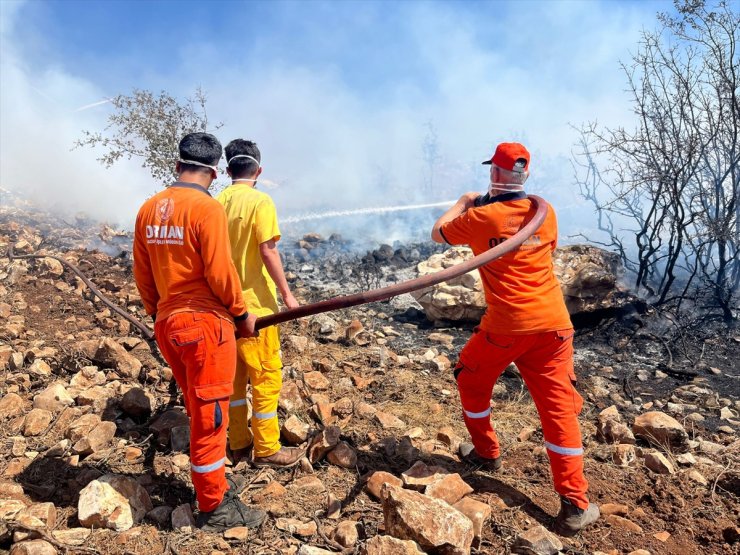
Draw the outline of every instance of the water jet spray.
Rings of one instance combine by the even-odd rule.
[[[444,269],[439,272],[389,286],[345,296],[341,296],[291,309],[257,319],[255,329],[259,330],[269,326],[312,315],[363,304],[385,300],[402,294],[421,289],[449,280],[474,270],[515,250],[537,231],[542,224],[547,214],[547,205],[544,200],[537,196],[531,195],[527,197],[533,204],[535,208],[535,213],[531,220],[510,238],[485,252],[457,265]]]
[[[334,217],[342,217],[359,215],[380,214],[421,209],[452,206],[455,200],[432,203],[409,205],[402,205],[386,207],[375,207],[323,212],[291,216],[281,219],[281,224],[290,224],[304,221],[329,218]]]

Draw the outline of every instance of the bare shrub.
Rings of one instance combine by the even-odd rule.
[[[687,299],[730,322],[738,305],[738,286],[740,279],[740,106],[738,73],[740,69],[739,41],[740,15],[724,0],[709,8],[704,0],[677,0],[678,16],[659,14],[660,30],[643,32],[637,52],[629,63],[623,64],[633,108],[639,122],[636,129],[604,128],[593,122],[583,125],[573,162],[582,196],[595,205],[599,228],[608,239],[600,242],[616,250],[633,276],[635,288],[651,295],[656,304],[678,307]]]

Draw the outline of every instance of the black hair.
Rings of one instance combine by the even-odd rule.
[[[210,134],[201,132],[186,134],[181,140],[179,144],[179,155],[181,160],[190,160],[211,166],[217,166],[222,154],[222,146],[216,137]],[[194,171],[211,172],[210,168],[180,162],[181,171]]]
[[[247,155],[252,157],[261,162],[261,154],[255,142],[242,139],[236,139],[229,142],[225,149],[225,154],[227,161],[238,155]],[[228,162],[228,168],[231,172],[231,176],[235,179],[246,178],[252,177],[259,168],[259,164],[248,158],[240,157]]]

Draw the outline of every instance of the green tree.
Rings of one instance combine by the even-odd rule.
[[[165,91],[155,94],[150,91],[134,89],[130,95],[121,94],[111,99],[113,111],[108,117],[107,124],[103,132],[83,131],[83,136],[75,142],[74,148],[85,147],[101,148],[105,151],[98,160],[106,167],[110,167],[122,158],[140,160],[142,167],[147,168],[158,183],[167,184],[175,177],[174,166],[178,150],[178,144],[183,135],[192,132],[209,132],[205,93],[198,87],[192,97],[181,102]],[[223,124],[217,122],[210,131],[219,129]]]

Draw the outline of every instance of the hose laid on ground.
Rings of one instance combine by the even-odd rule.
[[[325,312],[388,299],[406,293],[432,286],[465,274],[505,255],[518,248],[537,231],[542,224],[547,214],[547,205],[543,199],[534,195],[528,196],[535,208],[535,213],[531,220],[514,235],[496,246],[464,262],[432,274],[382,288],[334,298],[302,306],[257,319],[256,330],[296,319]],[[105,305],[136,327],[147,340],[154,340],[154,334],[147,326],[129,313],[106,298],[100,291],[76,266],[57,256],[49,255],[15,255],[12,244],[8,250],[8,259],[54,258],[73,271]]]
[[[52,255],[42,255],[38,254],[18,255],[14,254],[14,245],[10,244],[7,255],[10,260],[23,259],[34,259],[51,258],[58,261],[68,268],[83,281],[88,288],[101,300],[103,304],[125,319],[138,329],[147,340],[154,340],[154,333],[142,322],[126,311],[111,301],[86,277],[78,267],[58,256]]]
[[[303,317],[339,309],[388,299],[406,293],[432,286],[465,274],[507,254],[520,246],[537,231],[542,224],[547,214],[547,205],[544,200],[537,196],[528,195],[536,210],[531,220],[514,235],[492,248],[464,262],[432,274],[382,288],[334,298],[302,306],[257,319],[256,329],[260,329],[277,324]]]

